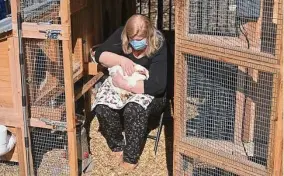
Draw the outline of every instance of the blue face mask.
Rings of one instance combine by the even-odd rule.
[[[132,46],[134,50],[142,50],[146,48],[147,47],[147,43],[146,39],[145,39],[138,41],[139,40],[134,40],[130,41],[130,45]]]

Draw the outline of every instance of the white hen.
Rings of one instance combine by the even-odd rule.
[[[131,94],[132,96],[132,93],[125,90],[117,87],[112,84],[112,77],[118,72],[122,75],[125,80],[127,80],[128,85],[132,87],[133,87],[136,85],[137,81],[143,81],[148,79],[149,78],[149,74],[148,70],[144,67],[140,65],[136,64],[134,67],[135,71],[131,76],[125,75],[124,74],[122,67],[118,65],[114,66],[110,68],[108,68],[109,73],[110,77],[108,78],[113,87],[115,91],[121,95],[121,97],[126,97],[126,96]]]

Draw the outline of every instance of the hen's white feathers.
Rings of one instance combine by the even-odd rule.
[[[109,80],[112,84],[112,78],[117,72],[121,74],[125,80],[127,80],[128,85],[132,87],[134,87],[136,85],[137,81],[143,81],[148,79],[149,78],[149,74],[148,70],[144,67],[140,65],[136,64],[134,67],[135,71],[131,76],[125,75],[124,75],[122,67],[118,65],[114,66],[110,68],[108,68],[109,74],[110,75]],[[130,93],[129,92],[114,86],[113,84],[114,89],[119,93],[122,94]],[[145,74],[142,74],[143,73]]]

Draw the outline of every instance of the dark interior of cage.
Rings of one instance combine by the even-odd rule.
[[[234,49],[241,48],[254,50],[274,55],[275,54],[276,36],[276,25],[273,21],[273,13],[274,1],[270,0],[264,0],[262,5],[261,0],[189,0],[189,32],[190,36],[196,36],[205,40],[210,36],[213,41],[220,40],[220,45],[229,46]]]
[[[273,74],[265,72],[259,71],[257,83],[248,73],[241,72],[236,65],[195,56],[190,55],[186,55],[187,68],[187,93],[186,104],[185,127],[185,135],[188,142],[199,147],[204,147],[205,150],[213,151],[217,150],[233,156],[241,156],[255,163],[263,165],[267,165],[267,159],[269,155],[268,148],[270,141],[270,126],[272,102],[273,81]],[[239,117],[243,118],[245,114],[239,114],[235,107],[241,104],[236,95],[237,90],[242,92],[247,100],[248,97],[256,104],[253,110],[255,114],[253,126],[249,131],[245,130],[245,120],[239,121]],[[249,141],[244,137],[248,133],[252,136]],[[236,129],[237,123],[242,123],[240,129]],[[241,138],[240,143],[236,143],[236,138]],[[246,106],[242,105],[244,109],[243,113],[247,111]],[[241,81],[243,88],[238,87]],[[236,134],[239,130],[241,134]]]
[[[21,3],[20,5],[23,18],[23,21],[27,22],[38,23],[56,24],[60,24],[59,7],[60,9],[60,0],[28,0],[26,1],[21,1]]]
[[[198,159],[194,159],[190,157],[183,155],[181,155],[181,171],[183,171],[185,176],[225,176],[238,176],[238,175],[220,168],[219,167],[211,166],[211,165],[204,162],[198,161]]]
[[[60,41],[45,40],[31,39],[24,39],[24,47],[26,62],[28,94],[30,105],[30,113],[32,118],[44,118],[52,120],[63,121],[65,120],[65,104],[64,83],[63,66],[62,45]]]
[[[51,175],[58,175],[62,174],[67,176],[69,172],[68,147],[68,137],[66,129],[56,130],[46,129],[33,127],[35,128],[31,128],[31,139],[33,162],[33,166],[35,175],[40,175],[44,174]],[[76,110],[76,118],[81,120],[76,122],[76,138],[77,144],[78,166],[78,173],[79,175],[87,171],[92,163],[92,159],[89,152],[89,146],[88,142],[86,129],[84,127],[84,118],[80,112],[81,111]],[[66,127],[66,123],[61,125]],[[78,109],[80,105],[76,104]]]

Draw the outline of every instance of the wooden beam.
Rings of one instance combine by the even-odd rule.
[[[31,23],[23,22],[22,29],[22,37],[26,38],[41,39],[46,39],[46,33],[44,33],[44,31],[51,30],[59,30],[61,31],[61,35],[59,35],[58,39],[61,40],[68,40],[69,36],[68,37],[68,33],[64,32],[67,31],[68,27],[69,26],[64,25],[60,25],[54,24],[50,25],[46,24],[42,24],[40,25],[36,23]],[[18,36],[17,31],[13,31],[13,35],[17,37]],[[16,28],[16,23],[14,24],[13,22],[13,28]]]
[[[67,126],[68,142],[68,151],[69,161],[70,175],[73,176],[77,176],[78,174],[78,159],[77,152],[76,129],[75,115],[74,92],[73,74],[72,63],[72,50],[71,27],[71,23],[70,0],[61,0],[60,7],[62,8],[60,9],[61,15],[62,25],[65,25],[69,27],[63,32],[68,33],[68,37],[69,36],[67,40],[62,42],[63,44],[63,55],[64,73],[65,93],[66,101],[65,99],[66,109]]]
[[[99,66],[98,64],[91,62],[84,64],[84,72],[89,75],[97,75],[98,74]]]
[[[264,61],[259,61],[252,59],[244,57],[240,57],[228,54],[214,49],[212,50],[208,48],[203,48],[201,47],[206,45],[198,45],[200,44],[189,42],[191,43],[184,43],[180,46],[179,50],[184,53],[195,55],[206,58],[210,58],[212,60],[216,60],[225,62],[241,66],[248,67],[249,67],[263,71],[275,73],[277,69],[281,67],[277,64],[277,60],[275,60],[275,63],[271,63]]]
[[[240,41],[238,41],[234,38],[230,37],[218,36],[209,36],[198,34],[193,34],[181,41],[183,45],[182,44],[183,48],[192,48],[199,49],[203,52],[207,53],[209,52],[213,52],[218,54],[221,56],[226,56],[227,58],[236,59],[243,59],[241,60],[246,61],[249,59],[253,61],[263,62],[266,63],[272,63],[270,64],[277,63],[277,62],[272,54],[265,53],[258,50],[248,49],[238,45],[241,43],[241,39],[237,39]],[[229,42],[232,46],[232,48],[228,48],[226,45],[227,43],[227,46]],[[215,43],[219,43],[222,42],[224,43],[218,45]]]
[[[79,89],[75,90],[75,101],[76,101],[89,90],[90,90],[97,81],[101,79],[104,74],[101,72],[98,73],[98,74],[91,79],[81,87]]]

